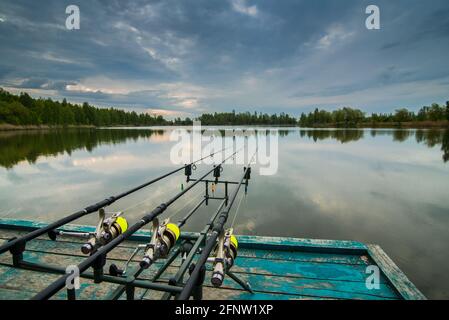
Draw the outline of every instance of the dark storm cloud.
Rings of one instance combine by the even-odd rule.
[[[5,0],[0,8],[0,85],[15,90],[29,90],[32,94],[60,98],[65,97],[74,102],[88,101],[99,106],[118,106],[139,109],[149,108],[175,110],[195,114],[199,112],[236,109],[299,113],[317,107],[357,106],[369,111],[385,111],[401,105],[415,107],[435,101],[441,102],[448,98],[449,63],[446,57],[449,47],[449,4],[446,0],[422,1],[375,1],[381,11],[381,31],[368,31],[365,27],[365,8],[372,2],[351,0],[345,1],[206,0],[122,1],[19,1]],[[65,7],[70,4],[78,5],[81,12],[81,30],[69,31],[65,29]]]

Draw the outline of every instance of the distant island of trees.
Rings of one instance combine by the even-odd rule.
[[[98,108],[90,105],[86,102],[81,105],[69,103],[65,98],[62,102],[40,98],[36,99],[25,93],[14,95],[0,88],[0,123],[18,127],[31,126],[161,126],[170,125],[190,125],[194,122],[191,118],[167,120],[163,116],[144,113],[131,112],[113,108]],[[322,127],[399,126],[404,123],[414,126],[449,126],[449,100],[444,107],[434,103],[430,106],[421,108],[417,114],[404,108],[398,109],[395,113],[383,114],[374,113],[368,116],[360,110],[346,107],[335,111],[329,111],[316,109],[308,114],[302,113],[299,119],[284,113],[270,115],[256,112],[235,113],[235,111],[223,113],[203,114],[195,119],[206,125],[262,125],[314,127]]]

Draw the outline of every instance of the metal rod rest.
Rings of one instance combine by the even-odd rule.
[[[247,172],[251,171],[250,167],[252,160],[254,156],[253,156],[246,167],[242,176],[240,182],[235,189],[230,199],[228,204],[224,210],[219,215],[216,222],[214,222],[213,230],[211,235],[207,241],[205,246],[199,258],[196,263],[195,267],[178,298],[180,300],[186,300],[190,297],[199,277],[203,267],[216,244],[216,241],[219,235],[223,232],[225,224],[228,218],[229,213],[238,194],[240,188],[244,181],[247,176]]]
[[[180,283],[185,273],[188,269],[193,259],[201,244],[203,243],[207,236],[208,231],[212,228],[213,223],[216,218],[225,204],[226,200],[223,200],[212,217],[209,222],[201,232],[199,237],[197,238],[184,262],[183,262],[175,276],[172,278],[174,283]],[[163,296],[163,300],[169,299],[172,294],[168,293]]]

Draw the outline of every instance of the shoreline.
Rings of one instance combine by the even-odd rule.
[[[381,128],[390,129],[449,129],[449,121],[413,121],[413,122],[391,123],[393,122],[372,123],[368,122],[364,123],[359,123],[352,126],[347,126],[335,124],[330,124],[316,125],[309,127],[317,129],[321,128],[350,129],[383,129]]]
[[[384,128],[389,129],[449,129],[449,121],[424,121],[422,122],[385,123],[361,123],[351,126],[346,126],[335,124],[327,124],[310,126],[306,127],[302,127],[298,125],[294,126],[270,125],[252,125],[248,124],[242,126],[250,126],[258,127],[256,126],[269,127],[296,127],[304,129],[310,128],[315,129],[380,129]],[[70,129],[91,129],[106,128],[102,126],[84,125],[66,125],[68,126],[58,125],[53,126],[45,125],[15,125],[3,123],[4,124],[0,124],[0,131],[20,131],[43,130]],[[139,128],[144,126],[119,125],[117,126],[110,126],[110,128]],[[243,125],[212,125],[215,126],[241,126]],[[159,125],[155,126],[145,126],[146,127],[162,127]],[[209,126],[208,124],[203,126]]]
[[[45,125],[15,125],[3,123],[1,124],[0,125],[0,131],[18,131],[39,130],[44,130],[63,129],[84,128],[88,128],[90,129],[97,128],[97,127],[90,125],[66,125],[68,126],[58,125],[53,126]]]

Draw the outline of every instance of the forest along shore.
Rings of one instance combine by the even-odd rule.
[[[372,128],[373,129],[383,128],[390,129],[437,129],[441,128],[442,129],[449,128],[449,121],[443,121],[421,121],[399,122],[378,122],[368,123],[364,122],[351,125],[344,123],[317,124],[309,126],[303,126],[299,125],[299,127],[306,128],[308,127],[313,128],[344,128],[348,129],[353,128],[368,129]]]
[[[381,128],[390,129],[449,129],[449,121],[428,121],[424,122],[383,123],[375,123],[371,124],[367,123],[360,123],[352,126],[344,124],[329,124],[306,126],[294,125],[299,128],[334,129],[383,129]],[[24,131],[47,130],[72,129],[94,129],[99,127],[93,125],[52,125],[54,126],[46,125],[15,125],[0,123],[0,131]],[[118,128],[122,127],[124,128],[135,127],[137,128],[142,126],[109,126],[107,127]],[[274,127],[293,127],[291,126],[285,126],[271,125]],[[266,125],[262,127],[269,127],[270,125]],[[144,126],[148,128],[153,126]],[[161,127],[157,125],[153,127]]]
[[[40,98],[35,99],[26,93],[15,95],[0,88],[0,130],[33,130],[59,128],[68,128],[119,127],[163,126],[176,125],[192,125],[194,120],[188,117],[184,119],[178,118],[167,120],[163,116],[151,114],[150,110],[145,110],[140,113],[113,108],[100,108],[92,106],[85,102],[81,105],[70,103],[65,99],[61,102]],[[430,106],[424,106],[417,112],[410,111],[406,108],[396,109],[394,113],[373,113],[369,115],[359,109],[345,107],[331,111],[316,109],[308,114],[302,113],[298,119],[283,112],[278,115],[259,112],[223,112],[205,113],[195,118],[203,125],[224,125],[231,126],[235,125],[268,126],[298,126],[305,128],[449,128],[449,100],[444,106],[434,103]]]
[[[15,125],[4,123],[0,123],[0,131],[5,131],[26,130],[50,130],[55,129],[76,128],[89,128],[91,129],[96,127],[92,125],[66,125],[68,126],[58,125],[53,126],[47,125]]]

